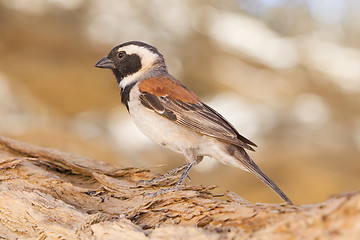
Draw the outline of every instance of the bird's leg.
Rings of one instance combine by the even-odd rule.
[[[141,180],[136,183],[136,186],[142,186],[155,185],[164,180],[170,179],[171,178],[188,167],[191,163],[186,163],[174,169],[173,169],[167,173],[159,177],[154,177],[153,179],[149,180]]]
[[[187,177],[190,170],[197,162],[198,161],[194,161],[192,162],[191,162],[182,174],[179,180],[173,188],[173,190],[178,190],[183,183],[186,177]]]
[[[184,164],[174,169],[173,169],[161,177],[165,178],[168,178],[177,174],[187,168],[190,163],[185,163],[187,164]]]
[[[164,175],[159,178],[166,178],[168,179],[173,176],[177,174],[185,169],[187,169],[192,162],[189,162],[185,164],[180,166],[179,167],[174,169],[170,171]],[[196,165],[202,161],[203,157],[204,156],[198,156],[194,162],[195,162],[194,165]],[[190,178],[187,174],[186,176],[189,180],[190,182],[191,180]],[[189,170],[187,170],[189,173],[190,168]]]
[[[180,188],[192,167],[197,164],[201,162],[203,158],[202,156],[194,156],[193,152],[190,153],[192,154],[185,154],[188,160],[189,158],[187,157],[191,156],[193,160],[190,162],[180,167],[186,167],[185,171],[183,172],[180,178],[174,187],[162,189],[161,189],[152,195],[155,196],[157,196],[168,192],[171,191],[176,191]]]
[[[175,185],[174,187],[161,189],[155,193],[154,192],[153,196],[157,196],[168,192],[171,191],[175,191],[179,190],[179,189],[183,183],[188,174],[190,170],[197,162],[197,160],[194,161],[189,163],[188,164],[188,165],[184,172],[182,174],[179,180]]]
[[[190,170],[193,166],[198,164],[199,163],[203,160],[203,156],[200,156],[194,157],[194,155],[192,152],[190,155],[194,160],[191,162],[189,164],[185,170],[182,174],[180,178],[176,184],[173,188],[173,190],[178,190],[183,183],[186,177],[188,177],[188,174]]]

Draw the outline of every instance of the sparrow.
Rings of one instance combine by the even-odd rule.
[[[138,41],[130,41],[114,47],[109,54],[97,62],[95,66],[99,68],[111,69],[121,90],[121,101],[126,107],[131,117],[141,132],[153,141],[183,154],[186,159],[187,163],[169,172],[166,176],[183,172],[172,191],[179,189],[193,166],[201,162],[204,156],[208,156],[228,165],[250,172],[272,189],[288,204],[293,205],[293,203],[273,181],[265,175],[250,157],[245,150],[255,151],[256,144],[239,134],[232,124],[216,111],[203,102],[191,91],[177,79],[168,73],[163,55],[154,46]],[[147,183],[156,182],[155,178]]]

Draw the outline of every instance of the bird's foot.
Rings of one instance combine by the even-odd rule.
[[[158,196],[171,191],[175,191],[179,190],[185,179],[188,175],[189,172],[192,167],[196,162],[197,161],[192,161],[194,162],[191,162],[179,167],[178,169],[185,169],[177,183],[176,183],[174,187],[163,189],[161,189],[153,194],[152,195],[153,197]]]
[[[136,186],[150,186],[155,185],[162,181],[163,180],[163,176],[159,177],[155,177],[150,180],[141,180],[136,183]]]
[[[185,179],[186,178],[188,177],[188,174],[193,165],[197,163],[197,161],[193,161],[193,162],[188,163],[181,166],[176,169],[172,170],[163,176],[163,177],[167,175],[174,175],[174,173],[177,173],[183,170],[185,170],[184,171],[178,181],[175,185],[174,187],[169,188],[165,188],[161,189],[156,192],[152,194],[145,194],[145,196],[151,196],[153,197],[158,196],[164,194],[168,192],[175,191],[179,190]],[[153,179],[149,180],[152,181],[156,181]]]
[[[159,177],[155,177],[150,180],[141,180],[136,183],[136,186],[152,186],[157,185],[161,182],[167,181],[172,179],[180,172],[187,168],[190,164],[191,163],[187,163],[183,165],[170,171],[164,175],[163,175]],[[188,176],[189,180],[191,179]]]

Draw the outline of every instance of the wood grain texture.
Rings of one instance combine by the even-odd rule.
[[[130,168],[122,168],[76,155],[59,151],[55,149],[47,149],[23,143],[0,136],[0,237],[6,239],[53,239],[57,238],[66,239],[360,239],[360,193],[348,193],[335,196],[321,203],[298,206],[260,204],[252,205],[234,193],[227,193],[227,200],[220,199],[211,193],[212,186],[185,186],[181,191],[170,193],[155,197],[143,197],[148,193],[153,193],[163,186],[174,184],[177,179],[167,179],[158,186],[147,187],[136,187],[135,182],[144,179],[150,179],[155,176],[146,169]]]

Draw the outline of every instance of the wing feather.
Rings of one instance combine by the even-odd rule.
[[[257,145],[239,134],[233,126],[223,117],[213,109],[200,101],[196,102],[185,102],[178,99],[171,98],[170,96],[157,96],[148,92],[141,92],[140,99],[143,106],[176,123],[180,125],[188,128],[196,132],[219,139],[219,140],[239,146],[249,150],[254,150],[250,145],[255,146]]]

